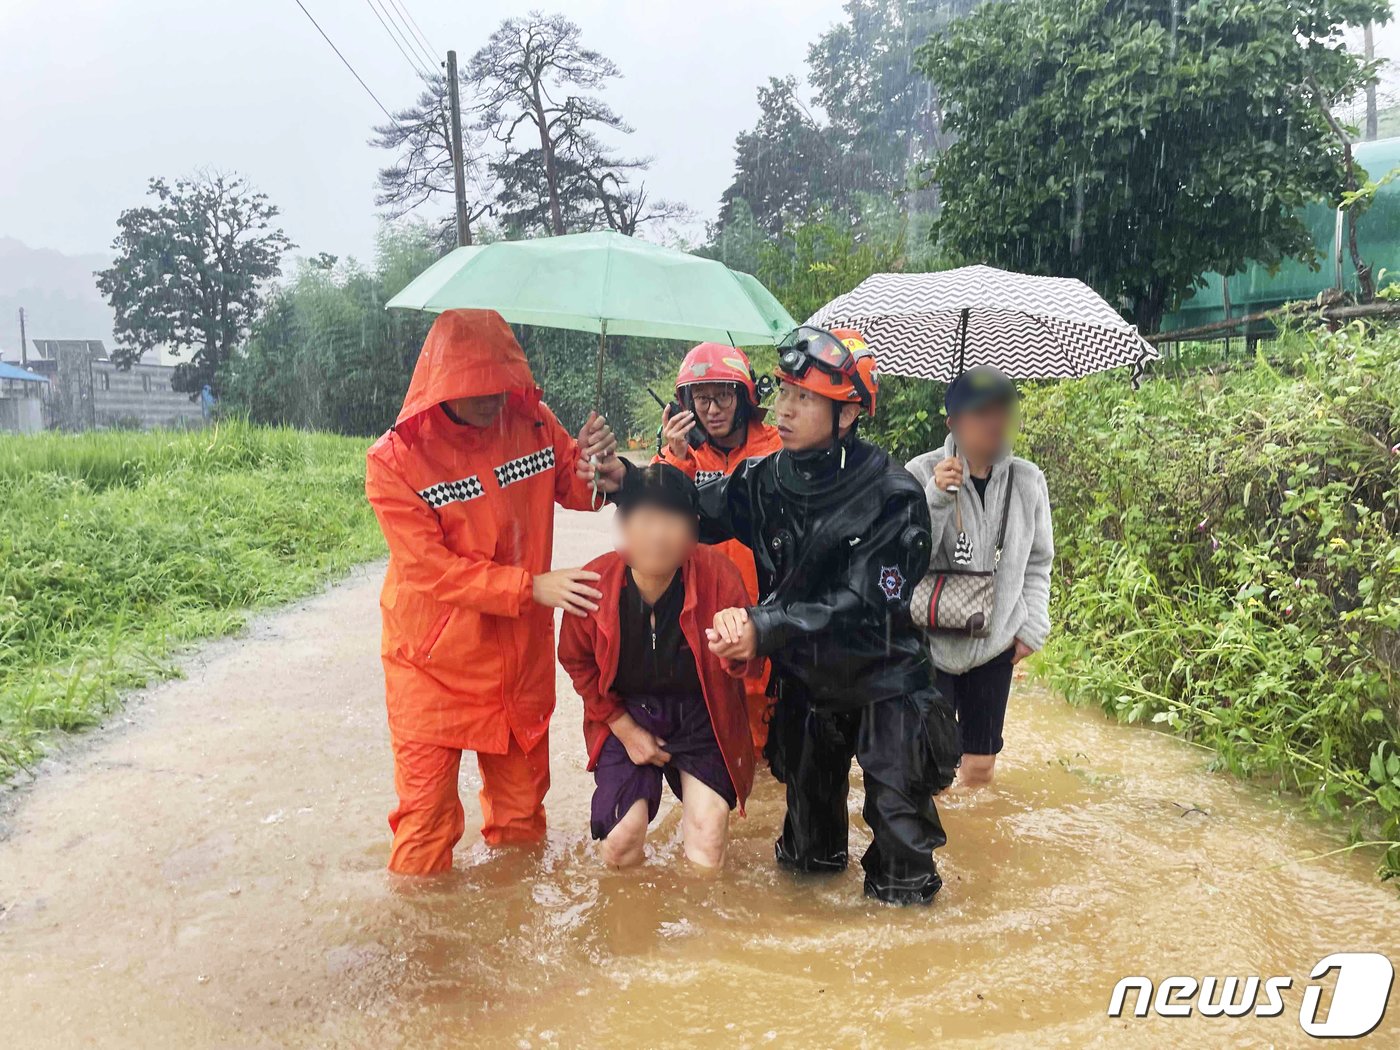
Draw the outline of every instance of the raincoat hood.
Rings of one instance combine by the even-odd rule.
[[[455,309],[442,312],[431,328],[418,359],[406,397],[394,427],[411,440],[416,427],[412,421],[443,402],[455,399],[504,393],[511,395],[509,404],[528,410],[538,403],[540,395],[524,353],[504,319],[496,311],[479,309]]]

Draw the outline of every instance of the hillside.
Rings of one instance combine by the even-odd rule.
[[[49,249],[31,247],[14,238],[0,236],[0,358],[17,361],[19,354],[18,310],[23,307],[26,313],[28,338],[102,339],[110,349],[114,345],[112,313],[95,286],[93,271],[108,264],[109,260],[101,254],[68,255]]]

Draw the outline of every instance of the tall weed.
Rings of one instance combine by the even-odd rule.
[[[1055,587],[1056,635],[1040,666],[1071,700],[1095,703],[1127,722],[1153,722],[1213,749],[1218,765],[1241,777],[1266,778],[1308,797],[1321,811],[1350,822],[1358,841],[1378,839],[1388,846],[1381,874],[1400,877],[1400,512],[1400,331],[1352,327],[1331,333],[1291,333],[1250,367],[1150,382],[1134,394],[1118,376],[1034,388],[1025,403],[1025,446],[1050,478],[1058,548]]]

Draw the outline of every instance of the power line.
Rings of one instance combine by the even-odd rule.
[[[437,66],[438,60],[435,56],[439,53],[428,40],[407,8],[406,0],[390,0],[394,7],[398,9],[410,25],[418,40],[421,41],[423,54],[428,58],[430,65]]]
[[[381,5],[398,13],[397,22],[404,31],[404,35],[415,50],[426,58],[429,68],[437,68],[441,61],[436,57],[433,49],[416,25],[403,0],[380,0]]]
[[[388,13],[386,9],[382,15],[379,5],[378,7],[373,0],[366,0],[367,4],[399,52],[414,70],[415,75],[431,77],[431,73],[425,70],[422,63],[404,47],[401,38],[406,39],[402,33],[396,32],[385,19],[384,15]]]
[[[311,22],[318,32],[331,48],[365,91],[393,124],[403,130],[393,115],[378,98],[317,22],[304,5],[301,0],[295,0],[297,5]]]

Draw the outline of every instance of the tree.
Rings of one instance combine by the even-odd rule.
[[[1348,98],[1365,82],[1364,64],[1345,49],[1338,34],[1345,24],[1385,18],[1385,0],[1264,0],[1228,6],[1172,0],[1023,0],[985,5],[920,50],[920,65],[939,87],[949,108],[944,122],[958,138],[930,167],[944,204],[935,231],[944,250],[962,261],[985,261],[1019,270],[1079,277],[1122,306],[1142,331],[1155,332],[1165,310],[1193,288],[1203,272],[1235,273],[1253,259],[1274,266],[1286,258],[1312,259],[1313,243],[1296,212],[1319,196],[1340,200],[1343,186],[1342,152],[1314,97]]]
[[[735,179],[722,195],[718,226],[721,231],[737,214],[737,203],[743,200],[753,221],[770,234],[778,234],[787,222],[811,220],[823,209],[843,210],[848,198],[847,157],[841,156],[830,128],[820,123],[798,98],[796,77],[770,78],[768,84],[758,88],[760,118],[752,130],[740,133],[735,142]]]
[[[841,153],[851,188],[890,195],[904,192],[912,175],[947,142],[942,132],[936,87],[919,69],[914,57],[917,49],[933,35],[945,32],[952,21],[971,11],[980,0],[847,0],[844,19],[823,34],[808,50],[809,79],[818,105],[826,114]]]
[[[797,77],[773,78],[758,90],[760,118],[752,130],[741,133],[736,140],[735,179],[722,195],[720,215],[710,237],[720,235],[736,217],[748,218],[736,209],[736,201],[747,201],[750,216],[768,233],[777,235],[786,224],[811,222],[820,214],[849,216],[855,222],[865,197],[896,198],[905,215],[936,206],[936,194],[921,191],[912,176],[945,143],[936,88],[916,65],[916,50],[932,35],[944,32],[953,20],[975,7],[979,0],[846,0],[845,18],[825,32],[807,51],[808,79],[814,95],[810,110],[799,97]]]
[[[859,240],[843,218],[820,216],[812,221],[791,226],[780,237],[769,240],[759,247],[756,276],[784,305],[794,318],[807,318],[836,296],[849,291],[873,273],[904,270],[904,252],[901,238]]]
[[[496,212],[507,235],[555,234],[552,210],[557,202],[563,232],[581,232],[610,228],[629,233],[653,215],[633,213],[631,206],[633,192],[626,179],[625,171],[641,168],[641,163],[604,155],[594,142],[582,144],[589,152],[581,156],[575,151],[557,154],[553,166],[554,197],[543,151],[535,149],[501,157],[491,165],[499,187],[496,199]],[[668,215],[672,206],[664,205]]]
[[[768,241],[769,235],[758,224],[746,199],[737,196],[728,206],[728,211],[723,220],[708,224],[706,244],[695,250],[698,254],[721,261],[729,268],[752,274],[758,273],[760,247]]]
[[[238,175],[204,174],[170,183],[160,178],[150,179],[149,192],[159,203],[125,210],[119,217],[113,266],[96,273],[97,285],[115,311],[115,335],[131,343],[111,353],[120,367],[128,367],[145,353],[163,346],[177,355],[192,349],[191,360],[177,364],[171,387],[196,395],[206,383],[218,390],[218,374],[247,331],[261,303],[266,282],[278,275],[282,257],[292,244],[282,230],[271,225],[279,210]]]
[[[455,196],[446,76],[424,77],[424,88],[414,104],[394,113],[394,121],[374,127],[370,144],[396,153],[393,163],[379,171],[376,205],[387,209],[390,219],[398,219],[421,206],[443,197],[452,200]],[[466,244],[472,243],[471,225],[489,213],[493,191],[481,135],[471,136],[467,128],[463,137],[464,171],[468,188]],[[441,220],[437,240],[455,245],[455,207],[454,214]]]
[[[374,266],[369,269],[325,255],[299,263],[288,282],[270,296],[242,346],[224,372],[225,408],[247,414],[254,421],[365,435],[379,434],[392,423],[401,406],[418,354],[434,317],[417,311],[386,311],[383,304],[439,256],[434,230],[426,224],[385,226],[378,237]]]
[[[545,231],[554,235],[607,227],[631,233],[643,222],[676,214],[677,206],[663,202],[649,203],[644,190],[631,188],[629,174],[645,170],[648,160],[619,158],[602,143],[600,133],[630,134],[631,127],[594,93],[622,74],[602,53],[582,45],[580,28],[562,15],[533,14],[504,20],[467,66],[467,78],[474,89],[479,116],[475,127],[497,140],[503,152],[490,166],[500,186],[497,196],[502,224],[511,232]]]

